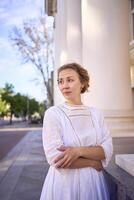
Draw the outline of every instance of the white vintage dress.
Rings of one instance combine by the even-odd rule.
[[[82,105],[72,106],[63,103],[63,104],[49,108],[45,113],[43,127],[43,135],[42,133],[43,141],[43,145],[47,160],[50,165],[50,167],[43,186],[41,194],[40,200],[108,200],[109,197],[106,184],[102,172],[99,172],[93,168],[89,167],[77,169],[59,169],[55,168],[53,160],[61,153],[56,149],[62,145],[69,146],[84,146],[101,145],[104,150],[106,159],[102,161],[103,167],[107,166],[111,158],[113,150],[112,141],[111,137],[107,128],[104,122],[103,116],[98,109]]]

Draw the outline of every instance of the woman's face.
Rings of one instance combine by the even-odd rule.
[[[78,102],[80,99],[81,90],[83,86],[83,85],[80,81],[78,73],[72,69],[64,69],[66,70],[62,70],[59,74],[58,81],[59,88],[61,92],[66,99],[71,102]]]

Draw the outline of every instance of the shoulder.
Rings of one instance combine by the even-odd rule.
[[[56,117],[57,119],[58,115],[60,115],[59,111],[58,106],[52,106],[45,111],[45,116]]]
[[[57,106],[52,106],[48,108],[45,112],[46,113],[48,113],[55,112],[55,111],[57,108]]]
[[[94,107],[89,107],[91,112],[96,113],[94,114],[98,114],[102,113],[101,109]]]
[[[103,113],[101,109],[94,107],[90,107],[91,114],[96,118],[98,119],[102,119],[103,117]]]
[[[52,126],[50,125],[54,124],[52,125],[57,124],[61,123],[60,120],[61,122],[60,114],[58,112],[57,106],[52,106],[50,107],[45,111],[43,121],[44,126],[50,126],[48,125]]]

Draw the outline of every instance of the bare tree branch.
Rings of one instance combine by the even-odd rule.
[[[53,48],[53,28],[49,26],[47,22],[47,18],[46,17],[42,17],[39,19],[34,21],[28,20],[24,22],[23,21],[23,26],[21,28],[15,27],[14,27],[10,36],[10,38],[14,47],[17,47],[17,49],[20,53],[22,57],[22,59],[24,63],[31,62],[36,68],[39,72],[41,78],[43,82],[45,90],[47,94],[48,100],[49,105],[53,105],[53,101],[52,84],[49,84],[51,77],[53,66],[50,67],[50,65],[54,65]]]

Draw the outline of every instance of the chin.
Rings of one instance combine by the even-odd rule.
[[[64,96],[65,99],[69,101],[72,99],[66,96]]]
[[[66,100],[70,102],[73,102],[73,99],[68,97],[65,97]]]
[[[69,95],[63,95],[66,100],[70,100],[70,99]]]

